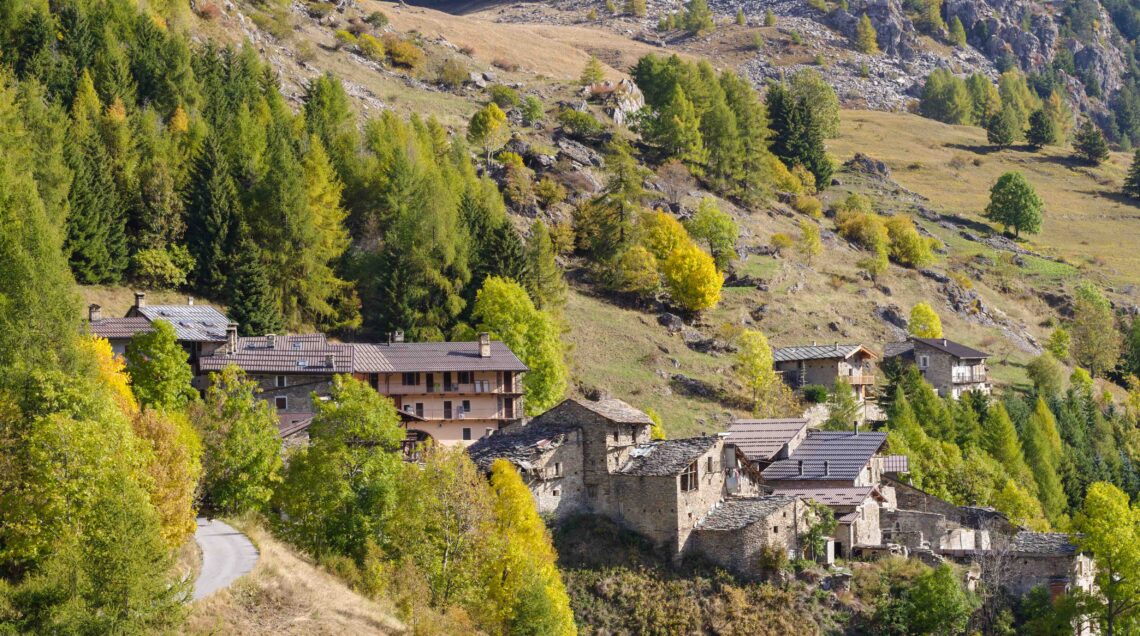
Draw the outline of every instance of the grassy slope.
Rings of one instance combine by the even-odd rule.
[[[276,636],[294,634],[352,635],[361,634],[399,634],[405,632],[404,626],[392,616],[391,610],[356,594],[335,577],[319,569],[310,562],[271,537],[269,533],[252,524],[242,524],[242,528],[258,547],[260,558],[253,571],[230,587],[194,604],[188,621],[180,633],[194,635],[232,634]]]

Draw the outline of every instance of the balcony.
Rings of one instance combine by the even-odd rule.
[[[453,405],[451,409],[447,409],[441,404],[424,404],[422,410],[417,410],[413,404],[405,404],[401,410],[402,413],[415,415],[429,422],[442,421],[479,420],[512,420],[521,417],[521,409],[517,406],[511,409],[505,408],[497,408],[493,406],[473,404],[471,411],[465,411],[458,405]]]
[[[871,385],[875,384],[876,379],[873,374],[854,374],[847,376],[839,376],[853,386],[860,385]]]
[[[486,394],[509,395],[519,395],[523,393],[521,382],[517,381],[511,384],[497,384],[489,382],[481,382],[449,385],[439,384],[408,386],[397,384],[392,385],[387,391],[383,385],[378,385],[377,390],[382,394],[395,396],[420,395],[481,395]]]
[[[989,380],[985,369],[975,369],[971,370],[959,369],[953,369],[951,376],[951,381],[955,384],[964,384],[985,383]]]

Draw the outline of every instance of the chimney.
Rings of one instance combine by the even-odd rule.
[[[839,343],[836,341],[834,344],[834,349],[837,353],[839,350]]]
[[[227,354],[231,355],[235,354],[237,350],[238,328],[238,324],[235,322],[229,322],[226,329],[227,339]]]
[[[188,296],[187,299],[187,305],[189,306],[193,306],[195,300],[193,296]]]
[[[93,322],[101,320],[101,306],[93,303],[89,305],[88,310],[88,318],[90,322]]]
[[[854,435],[858,436],[859,432],[859,421],[854,419],[853,424]]]
[[[824,476],[828,476],[830,475],[829,466],[829,460],[824,460],[823,463],[823,472]]]
[[[943,347],[947,346],[947,339],[943,338],[942,341],[942,345]]]
[[[396,330],[392,336],[392,342],[399,343],[404,343],[404,334],[403,330]]]
[[[334,354],[328,353],[330,354],[326,354],[326,366],[331,369],[335,369],[335,358]]]
[[[276,335],[271,333],[270,334],[266,334],[265,339],[266,337],[267,348],[271,349],[275,348]]]
[[[482,358],[489,358],[491,355],[491,344],[490,337],[488,332],[481,332],[479,335],[479,356]]]
[[[797,475],[802,477],[803,473],[803,460],[798,460],[797,463]]]
[[[145,292],[134,292],[135,300],[135,307],[137,308],[146,307],[146,296]]]

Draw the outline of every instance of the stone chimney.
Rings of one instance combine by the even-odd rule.
[[[91,303],[88,308],[88,318],[90,322],[93,322],[101,320],[101,306],[97,304]]]
[[[859,432],[859,421],[854,419],[853,423],[853,427],[854,435],[858,436]]]
[[[393,332],[391,341],[395,343],[403,343],[405,339],[404,330],[397,330]]]
[[[830,475],[829,464],[829,460],[824,460],[823,463],[823,474],[824,476],[828,476]]]
[[[942,345],[943,347],[947,346],[948,342],[947,339],[943,338],[942,341]]]
[[[489,358],[491,355],[491,344],[490,337],[488,332],[481,332],[479,335],[479,356],[482,358]]]
[[[270,333],[265,336],[267,348],[271,349],[275,349],[276,339],[276,334]]]
[[[235,322],[229,322],[226,329],[227,341],[226,351],[228,356],[235,354],[237,350],[238,330],[238,324]]]
[[[135,308],[141,308],[146,306],[146,296],[145,292],[134,292],[135,300]]]
[[[326,366],[331,369],[335,369],[335,358],[334,354],[330,353],[326,355]]]
[[[195,300],[193,296],[188,296],[187,299],[187,305],[189,306],[193,306],[195,302]]]
[[[798,460],[797,463],[797,475],[802,477],[803,473],[803,460]]]

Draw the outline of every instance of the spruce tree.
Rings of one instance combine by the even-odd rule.
[[[230,278],[227,292],[228,316],[238,324],[240,334],[250,336],[281,332],[284,327],[277,300],[264,264],[260,257],[260,248],[251,240],[245,239],[238,246],[233,274]]]
[[[239,237],[241,211],[236,187],[229,169],[229,164],[217,138],[212,136],[208,139],[202,152],[194,164],[186,198],[187,224],[187,247],[195,259],[194,284],[202,294],[213,294],[225,289]]]
[[[1075,137],[1073,146],[1076,154],[1086,161],[1094,165],[1098,165],[1108,158],[1109,154],[1107,143],[1101,131],[1092,123],[1091,119],[1086,119]]]
[[[66,246],[72,270],[79,281],[85,283],[114,283],[120,281],[127,264],[127,250],[125,228],[126,216],[120,207],[110,169],[110,159],[96,136],[89,134],[79,139],[71,150],[69,163],[73,173],[70,195],[70,212],[67,218],[67,239]]]
[[[1135,199],[1140,199],[1140,148],[1134,154],[1132,162],[1122,188],[1123,193]]]
[[[1057,136],[1055,123],[1048,115],[1044,109],[1038,109],[1032,112],[1029,119],[1029,127],[1026,133],[1026,137],[1029,144],[1035,148],[1039,149],[1046,145],[1054,144]]]

